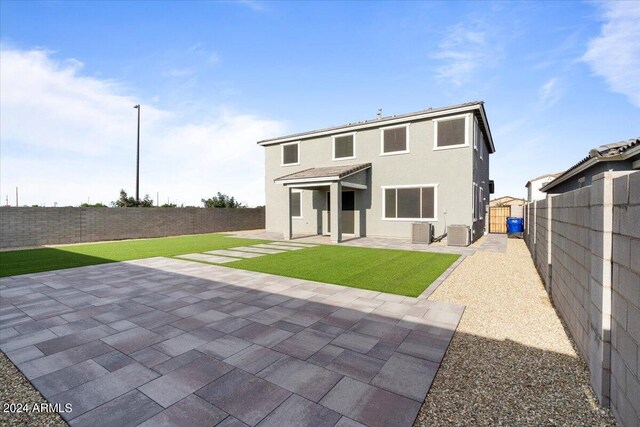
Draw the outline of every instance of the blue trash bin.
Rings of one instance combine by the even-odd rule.
[[[508,217],[507,220],[507,230],[508,234],[521,233],[523,232],[524,228],[524,218]]]

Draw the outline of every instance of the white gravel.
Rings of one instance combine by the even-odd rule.
[[[466,305],[466,309],[431,389],[416,421],[416,426],[453,425],[587,425],[592,426],[615,425],[615,420],[608,409],[600,408],[589,385],[589,372],[583,359],[579,357],[542,284],[523,241],[509,239],[507,253],[478,252],[468,257],[444,282],[430,298]]]

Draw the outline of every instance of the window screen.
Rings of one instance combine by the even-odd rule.
[[[348,135],[346,136],[336,137],[334,141],[334,156],[336,159],[343,158],[354,157],[354,135]]]
[[[283,164],[293,164],[298,163],[298,150],[299,144],[293,144],[289,145],[282,145],[283,155]]]
[[[442,121],[437,122],[437,147],[444,147],[465,144],[465,118],[464,118]]]
[[[420,188],[404,188],[397,190],[397,216],[400,218],[420,218]]]
[[[292,194],[291,192],[291,216],[294,217],[301,217],[301,193],[297,192],[293,192]]]
[[[385,218],[406,219],[431,219],[436,217],[435,212],[436,196],[434,187],[413,187],[409,188],[385,189]]]
[[[385,189],[385,218],[396,218],[396,189]]]
[[[383,152],[388,153],[402,151],[407,151],[407,127],[399,127],[397,128],[387,129],[383,130]]]
[[[435,218],[435,192],[433,187],[421,187],[422,195],[422,204],[421,208],[422,210],[422,218]]]

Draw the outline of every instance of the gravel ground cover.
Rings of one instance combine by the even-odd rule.
[[[464,314],[414,426],[467,425],[518,425],[607,426],[616,424],[609,410],[600,408],[589,385],[589,373],[585,362],[579,357],[560,319],[552,306],[523,241],[509,239],[507,253],[478,252],[467,258],[443,283],[430,298],[467,305]]]
[[[0,403],[2,407],[0,414],[0,426],[32,426],[36,427],[45,426],[69,426],[56,412],[5,412],[5,404],[14,404],[29,405],[32,411],[33,405],[45,405],[49,402],[41,395],[3,353],[0,353]]]

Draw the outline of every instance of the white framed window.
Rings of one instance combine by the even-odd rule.
[[[478,186],[474,181],[472,188],[472,200],[473,220],[477,220],[478,204],[478,198],[477,194],[478,192],[477,190]]]
[[[464,114],[438,119],[434,119],[434,150],[441,150],[465,147],[470,145],[468,139],[469,134],[468,130],[469,114]]]
[[[410,124],[402,124],[404,125],[391,126],[380,129],[381,135],[381,155],[393,155],[409,153],[410,152],[409,145],[409,130]]]
[[[300,164],[300,142],[295,142],[291,143],[281,144],[281,166],[291,166]]]
[[[478,140],[480,132],[477,120],[477,118],[474,118],[474,136],[473,145],[475,150],[478,150]]]
[[[482,161],[485,146],[484,141],[484,137],[481,131],[479,133],[479,152],[480,158]]]
[[[333,136],[333,143],[332,160],[334,161],[339,160],[356,159],[356,132],[352,133]]]
[[[294,219],[302,219],[302,190],[291,190],[291,217]]]
[[[383,213],[382,220],[407,221],[437,221],[437,192],[438,184],[422,184],[418,185],[390,186],[382,186]]]
[[[484,191],[482,186],[480,186],[479,191],[479,219],[482,220],[484,216],[485,207],[484,200]]]

